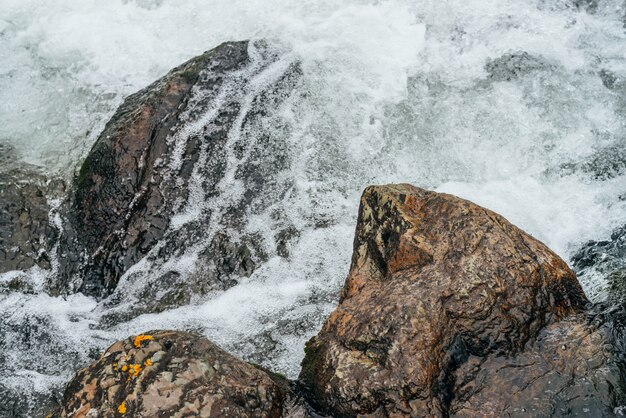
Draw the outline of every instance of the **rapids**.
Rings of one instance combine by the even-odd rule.
[[[626,90],[626,4],[619,0],[452,0],[445,2],[429,0],[214,0],[210,1],[140,0],[81,1],[3,0],[0,4],[0,143],[12,146],[19,156],[9,164],[32,164],[51,177],[71,179],[100,132],[124,97],[142,88],[182,62],[227,40],[265,39],[281,48],[284,66],[298,62],[303,77],[292,94],[261,124],[285,140],[290,164],[283,176],[294,184],[289,193],[272,196],[277,204],[248,218],[247,230],[271,238],[272,210],[279,210],[300,231],[286,258],[274,253],[249,277],[227,291],[196,299],[189,305],[156,314],[147,314],[108,328],[98,326],[108,309],[107,304],[82,295],[51,297],[42,290],[52,273],[34,267],[26,273],[36,292],[0,294],[0,393],[11,394],[17,412],[32,415],[51,391],[57,393],[73,372],[114,340],[150,329],[187,329],[199,331],[230,352],[296,378],[305,344],[333,308],[348,269],[359,196],[365,185],[404,182],[462,196],[498,212],[551,247],[567,261],[588,240],[603,240],[626,221]],[[605,298],[605,279],[591,270],[578,277],[589,297],[596,301]],[[204,209],[189,201],[176,220],[186,223]],[[181,256],[176,265],[185,274],[192,274],[196,258]],[[124,276],[119,284],[121,291],[136,292],[143,282],[128,283]],[[149,260],[142,260],[131,270],[151,272]],[[0,281],[8,281],[21,272],[0,274]],[[245,140],[254,141],[254,131]]]

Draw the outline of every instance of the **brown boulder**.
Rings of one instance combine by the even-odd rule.
[[[277,375],[272,375],[230,355],[206,339],[186,332],[170,331],[154,331],[117,342],[107,349],[97,362],[78,372],[66,388],[61,409],[52,415],[59,417],[164,417],[261,417],[304,416],[304,409],[300,406],[284,379]]]
[[[427,191],[408,185],[368,186],[361,199],[352,263],[338,306],[325,323],[319,334],[308,342],[300,379],[310,392],[311,400],[323,411],[336,416],[494,416],[517,415],[547,416],[567,412],[582,413],[588,407],[599,415],[612,413],[615,392],[620,390],[619,370],[612,364],[605,331],[588,326],[583,315],[587,300],[574,274],[562,260],[545,246],[494,212],[454,196]]]

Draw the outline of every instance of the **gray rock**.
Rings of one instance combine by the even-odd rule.
[[[598,0],[573,0],[573,4],[576,8],[587,11],[587,12],[592,14],[596,12],[598,8]]]
[[[489,79],[496,81],[510,81],[529,74],[535,71],[549,69],[553,66],[543,58],[532,55],[524,51],[505,54],[495,59],[488,61],[485,65],[485,69],[489,75]]]
[[[598,274],[606,279],[608,285],[606,297],[610,302],[626,302],[626,225],[614,230],[608,239],[600,241],[590,241],[580,248],[572,258],[573,266],[579,275],[586,274]]]
[[[0,273],[15,270],[26,270],[36,265],[47,270],[51,267],[51,251],[56,243],[58,232],[49,219],[50,208],[47,195],[49,190],[48,179],[37,171],[36,167],[24,165],[13,167],[6,171],[0,172]]]

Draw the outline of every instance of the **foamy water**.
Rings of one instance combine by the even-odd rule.
[[[0,140],[15,145],[24,161],[42,166],[49,173],[70,178],[121,100],[187,59],[228,40],[267,39],[281,46],[288,60],[300,62],[304,77],[296,92],[280,107],[280,117],[289,123],[290,177],[295,182],[293,192],[278,203],[288,219],[302,231],[286,259],[274,255],[251,276],[227,291],[174,310],[142,316],[105,331],[94,325],[108,310],[87,297],[52,298],[44,294],[0,296],[0,317],[9,324],[44,321],[47,328],[32,332],[33,340],[50,333],[51,347],[17,343],[9,353],[13,367],[0,376],[26,394],[61,386],[77,366],[88,363],[88,351],[101,349],[115,339],[154,328],[195,329],[226,348],[295,378],[306,342],[330,311],[348,270],[359,195],[367,184],[405,182],[465,197],[498,212],[551,247],[567,260],[584,241],[605,238],[613,228],[626,222],[626,175],[602,175],[602,157],[595,172],[583,165],[612,147],[626,147],[626,93],[605,87],[598,73],[603,69],[626,78],[626,39],[622,1],[603,1],[592,14],[565,1],[456,0],[452,1],[173,1],[67,1],[3,0],[0,6]],[[509,80],[490,77],[485,65],[507,53],[524,51],[537,59],[537,68]],[[249,218],[248,231],[271,236],[269,212]],[[580,277],[589,296],[601,298],[604,284],[600,277]],[[200,208],[188,205],[175,221],[185,223]],[[34,269],[28,273],[37,285],[47,273]],[[320,220],[330,227],[322,229],[311,227]],[[20,338],[17,332],[7,334],[8,339]],[[249,353],[270,353],[261,359]],[[181,257],[180,266],[194,263]],[[134,287],[123,278],[120,286]]]

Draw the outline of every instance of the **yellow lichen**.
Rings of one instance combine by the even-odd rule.
[[[131,377],[133,377],[133,378],[138,376],[142,370],[141,364],[131,364],[122,368],[122,371],[128,371],[129,376],[127,380]]]
[[[147,359],[145,362],[145,366],[147,367],[152,365],[152,363],[151,359]]]
[[[137,348],[140,348],[142,340],[143,341],[147,340],[151,340],[154,338],[150,335],[139,335],[135,338],[134,342],[134,346]]]
[[[125,414],[127,410],[125,404],[125,402],[123,402],[119,405],[118,410],[118,412],[123,415],[124,414]]]

